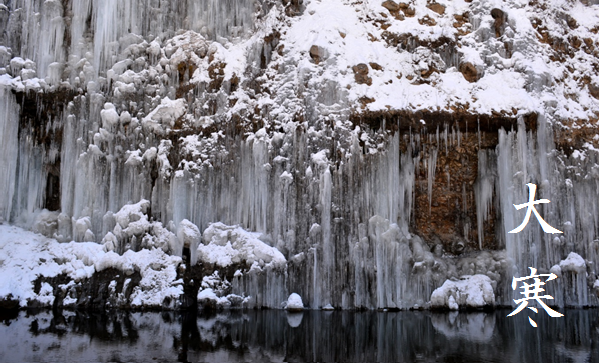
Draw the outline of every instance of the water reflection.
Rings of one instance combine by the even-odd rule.
[[[79,312],[0,313],[0,362],[33,361],[84,362],[88,361],[113,362],[179,361],[184,362],[304,362],[308,361],[401,362],[599,362],[599,312],[595,310],[565,310],[565,318],[551,318],[543,314],[534,314],[539,328],[530,327],[526,313],[507,318],[508,310],[488,313],[376,312],[330,312],[310,311],[290,314],[283,311],[230,311],[215,313],[131,313],[121,312],[108,314]]]

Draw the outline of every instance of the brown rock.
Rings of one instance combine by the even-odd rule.
[[[477,69],[473,64],[469,62],[465,62],[460,65],[459,70],[463,75],[466,80],[470,82],[475,82],[479,80],[482,76]]]
[[[422,19],[418,19],[419,24],[423,25],[432,26],[436,25],[436,21],[432,18],[431,18],[427,15],[425,15]]]
[[[566,20],[567,24],[571,29],[575,29],[578,28],[578,24],[577,24],[576,20],[569,15],[566,15]]]
[[[590,83],[588,86],[589,91],[591,95],[592,96],[597,99],[599,99],[599,85],[597,84]]]
[[[372,62],[369,63],[369,64],[372,69],[377,70],[382,70],[383,68],[383,67],[376,63]]]
[[[376,99],[364,96],[358,99],[358,100],[361,105],[362,109],[364,109],[368,103],[373,103],[375,100]]]
[[[469,19],[469,14],[467,13],[463,13],[465,14],[454,14],[454,18],[455,22],[453,23],[453,27],[457,29],[458,29],[458,35],[464,35],[468,33],[468,27],[464,28],[466,29],[461,29],[464,25],[468,23]]]
[[[368,67],[366,64],[362,63],[359,64],[353,67],[352,68],[354,72],[354,73],[362,75],[367,75],[369,71]]]
[[[427,7],[433,11],[441,15],[443,15],[445,12],[445,6],[441,4],[437,3],[432,3],[427,5]]]
[[[491,12],[491,16],[495,19],[494,25],[496,37],[500,37],[503,33],[505,29],[505,25],[507,21],[507,14],[501,10],[497,8],[493,8]]]
[[[319,46],[313,45],[310,49],[309,53],[311,58],[313,59],[316,64],[319,64],[321,60],[325,59],[325,50]]]
[[[399,4],[401,9],[404,13],[406,16],[411,17],[415,16],[415,9],[404,3],[401,3]],[[404,6],[406,7],[402,7],[402,5]]]
[[[398,4],[393,1],[389,0],[382,3],[382,6],[391,12],[396,12],[400,10],[400,8]]]
[[[355,81],[359,84],[366,84],[370,86],[372,84],[372,80],[368,75],[369,70],[367,65],[363,63],[361,63],[357,65],[352,67],[353,72],[354,70],[355,76]]]
[[[401,8],[399,4],[398,4],[393,1],[389,0],[382,3],[382,6],[386,8],[390,13],[392,15],[397,19],[400,20],[404,20],[404,17],[399,12]]]

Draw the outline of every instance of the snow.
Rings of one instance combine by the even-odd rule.
[[[444,307],[453,310],[458,310],[460,307],[465,308],[481,308],[487,306],[495,306],[495,297],[491,279],[485,275],[474,275],[472,276],[464,276],[457,281],[448,280],[440,287],[433,291],[430,302],[431,307],[437,308]]]
[[[106,103],[104,106],[104,110],[101,110],[101,117],[104,125],[108,126],[109,127],[113,127],[117,125],[120,119],[115,107],[114,104],[110,103]]]
[[[189,262],[191,266],[195,265],[197,262],[197,256],[198,246],[200,242],[201,238],[201,234],[197,226],[188,220],[184,218],[179,224],[177,233],[177,237],[179,241],[178,251],[173,253],[177,255],[181,255],[179,248],[182,250],[183,246],[189,248],[190,252],[190,260]]]
[[[302,310],[305,308],[304,307],[301,296],[296,293],[292,293],[287,300],[286,309],[290,311],[297,311]]]
[[[220,277],[218,271],[216,271],[211,275],[203,277],[197,297],[198,301],[203,306],[213,304],[219,308],[228,308],[234,306],[239,307],[239,306],[247,303],[250,299],[250,297],[241,296],[229,293],[231,286],[230,282]]]
[[[268,266],[286,265],[286,260],[282,253],[274,247],[269,246],[258,239],[261,234],[246,231],[238,226],[228,226],[219,222],[210,225],[203,233],[203,243],[198,246],[198,259],[203,262],[218,265],[216,266],[225,267],[234,264],[244,264],[248,266],[256,266],[260,268]]]
[[[567,272],[582,273],[586,272],[586,263],[584,259],[578,254],[574,252],[570,252],[566,259],[560,261],[559,266],[563,272]]]
[[[9,298],[18,300],[22,308],[30,302],[36,301],[45,306],[49,306],[54,302],[53,288],[47,283],[43,283],[39,293],[35,294],[33,283],[40,277],[52,278],[64,273],[77,284],[93,277],[94,273],[110,268],[114,268],[128,275],[139,272],[141,276],[140,286],[135,286],[130,298],[130,307],[162,307],[166,297],[176,302],[183,291],[180,282],[176,281],[176,268],[181,262],[180,257],[167,255],[162,250],[156,249],[149,250],[145,249],[138,252],[128,251],[121,256],[111,251],[105,252],[102,245],[94,243],[84,243],[78,242],[60,243],[55,240],[12,226],[0,225],[0,287],[0,299]]]
[[[142,120],[142,125],[155,133],[162,134],[166,132],[168,128],[173,128],[176,120],[183,116],[186,112],[187,108],[187,102],[183,99],[172,100],[166,96],[157,107],[145,117]]]

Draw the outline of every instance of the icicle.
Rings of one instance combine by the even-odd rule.
[[[478,150],[482,149],[481,148],[481,139],[480,124],[480,120],[481,119],[477,118],[477,132],[478,146]]]
[[[322,232],[323,264],[322,268],[325,273],[323,284],[321,283],[323,294],[324,294],[322,304],[332,304],[330,287],[334,280],[335,256],[335,247],[334,243],[331,239],[331,211],[332,183],[331,174],[328,166],[321,179],[321,190],[320,200],[322,208],[321,222]]]
[[[494,152],[489,150],[478,150],[478,176],[475,188],[477,223],[477,228],[479,243],[479,249],[482,249],[483,235],[484,231],[483,226],[488,217],[492,205],[493,189],[495,181],[494,178],[494,174],[495,166],[490,159],[494,154]]]
[[[431,212],[432,202],[432,193],[433,185],[435,177],[436,164],[437,160],[437,148],[433,148],[429,153],[428,167],[428,171],[427,175],[428,179],[428,187],[429,209],[429,216]]]
[[[448,138],[448,126],[449,125],[445,124],[445,128],[443,133],[444,137],[444,141],[445,147],[446,156],[448,156],[448,145],[449,147]]]
[[[18,154],[18,142],[19,109],[14,96],[11,92],[0,86],[0,168],[3,170],[0,176],[0,220],[9,221],[11,218],[13,196],[15,192]]]

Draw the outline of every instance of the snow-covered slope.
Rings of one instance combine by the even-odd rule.
[[[457,1],[307,0],[179,1],[175,2],[75,0],[69,2],[26,0],[0,3],[0,168],[0,218],[63,242],[97,242],[104,252],[120,255],[156,251],[186,258],[184,285],[195,299],[200,289],[220,289],[191,282],[218,273],[222,293],[250,296],[249,305],[280,307],[290,292],[299,292],[308,307],[376,308],[426,306],[434,290],[451,278],[481,274],[491,279],[497,304],[512,304],[511,277],[527,273],[529,265],[547,271],[575,251],[585,262],[585,269],[568,270],[555,292],[557,305],[597,305],[596,291],[599,224],[598,120],[599,104],[599,5],[592,1]],[[528,199],[526,183],[538,184],[537,197],[552,200],[539,209],[547,222],[565,234],[545,235],[533,219],[520,235],[506,233],[521,223],[522,213],[512,207]],[[228,235],[217,242],[201,243],[215,228]],[[230,258],[239,266],[219,263]],[[571,301],[572,291],[585,291]]]

